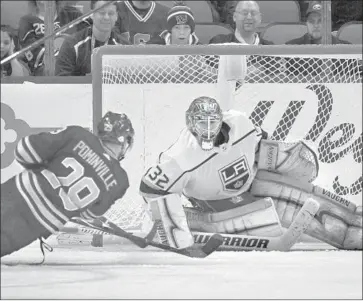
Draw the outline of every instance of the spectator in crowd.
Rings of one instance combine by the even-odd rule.
[[[306,18],[308,7],[309,9],[309,2],[310,4],[311,0],[298,0],[298,2],[300,10],[300,18],[302,22],[306,22]]]
[[[21,47],[25,47],[44,37],[45,29],[44,19],[45,19],[45,1],[33,0],[29,1],[30,13],[22,17],[19,22],[19,38]],[[70,6],[62,7],[62,1],[56,0],[54,26],[54,30],[57,30],[82,15],[80,11],[74,7]],[[25,53],[26,61],[33,75],[43,75],[43,67],[44,69],[43,61],[45,49],[43,44]],[[71,33],[76,30],[80,29],[80,27],[76,27],[65,33]],[[78,25],[83,27],[83,24]]]
[[[222,0],[218,1],[211,1],[214,6],[216,10],[219,14],[220,22],[223,23],[230,25],[233,29],[235,27],[235,23],[233,19],[233,17],[235,10],[238,1],[228,0]]]
[[[198,39],[195,33],[195,23],[194,16],[190,8],[186,6],[181,5],[177,5],[170,9],[167,18],[167,29],[163,31],[160,35],[154,36],[147,44],[155,44],[168,45],[172,44],[183,45],[193,45],[198,44]]]
[[[115,3],[112,4],[111,1],[93,0],[91,3],[91,9],[99,8],[107,2],[111,4],[98,11],[92,15],[93,25],[86,28],[66,38],[61,47],[59,54],[56,58],[55,74],[61,76],[79,76],[86,75],[91,73],[91,56],[94,49],[101,46],[106,45],[130,44],[120,36],[115,33],[114,28],[117,18],[117,8]]]
[[[15,58],[1,66],[1,78],[5,77],[20,76],[29,76],[29,70],[26,64],[20,60]],[[16,51],[14,40],[14,36],[13,32],[10,27],[5,25],[1,25],[1,60],[2,60],[11,55]]]
[[[214,23],[218,23],[222,22],[220,18],[219,9],[220,11],[220,6],[221,4],[218,2],[226,2],[224,1],[215,1],[205,0],[208,4],[211,10],[212,18],[212,22]],[[174,1],[177,2],[179,1]]]
[[[308,44],[322,44],[322,32],[323,28],[322,23],[322,6],[321,1],[311,1],[308,8],[306,16],[307,33],[301,37],[290,40],[285,44],[293,44],[297,45]],[[332,44],[350,44],[349,42],[340,40],[332,34]]]
[[[167,26],[167,22],[168,8],[154,1],[120,1],[117,3],[118,9],[118,19],[115,26],[118,33],[122,34],[131,44],[144,44],[150,41],[151,37],[163,31]]]
[[[235,11],[233,15],[233,20],[235,24],[235,32],[231,34],[224,35],[224,34],[215,36],[210,40],[210,44],[231,43],[239,43],[247,45],[269,45],[273,44],[272,42],[262,39],[257,32],[257,28],[261,23],[261,15],[258,3],[255,1],[239,1],[235,7]]]

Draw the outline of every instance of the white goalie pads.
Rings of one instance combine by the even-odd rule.
[[[157,232],[161,243],[180,249],[189,247],[193,245],[194,241],[192,234],[189,229],[186,217],[180,197],[175,194],[171,194],[159,198],[148,200],[148,211],[151,216],[151,219],[156,225]]]
[[[275,173],[264,171],[258,171],[250,189],[251,194],[257,197],[264,197],[269,196],[273,198],[279,218],[283,227],[288,228],[308,198],[312,198],[319,203],[320,208],[306,232],[309,235],[340,249],[362,249],[362,209],[351,202],[324,189],[305,182],[301,182],[286,176],[279,175]]]
[[[281,225],[272,199],[270,198],[266,198],[257,200],[252,203],[221,212],[204,212],[191,208],[184,208],[186,214],[189,226],[192,231],[197,231],[213,233],[242,234],[247,235],[264,236],[268,237],[279,236],[283,234],[283,230]]]
[[[258,170],[265,170],[287,176],[294,179],[304,182],[309,183],[313,181],[317,178],[319,169],[319,164],[317,156],[304,142],[288,143],[262,139],[260,145],[258,160]]]

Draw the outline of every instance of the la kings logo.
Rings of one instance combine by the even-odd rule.
[[[246,157],[244,156],[219,170],[219,174],[225,190],[234,192],[240,190],[248,180],[250,176],[250,172]]]

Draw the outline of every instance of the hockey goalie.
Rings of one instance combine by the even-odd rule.
[[[362,249],[362,208],[312,184],[318,175],[318,161],[315,153],[302,141],[290,144],[269,140],[266,132],[256,126],[242,113],[232,110],[223,112],[215,99],[203,96],[194,100],[186,112],[186,126],[175,143],[164,152],[160,153],[158,163],[147,170],[140,183],[140,193],[146,202],[148,215],[153,223],[145,221],[145,228],[159,220],[157,231],[162,242],[177,248],[185,248],[193,245],[194,241],[193,232],[198,232],[275,237],[280,237],[291,224],[308,198],[312,198],[319,203],[319,209],[306,230],[307,235],[340,249]],[[182,206],[185,197],[192,206],[188,207]]]

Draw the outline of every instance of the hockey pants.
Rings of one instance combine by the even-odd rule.
[[[41,225],[36,219],[23,198],[17,189],[15,182],[15,176],[1,185],[1,257],[8,255],[30,244],[37,239],[41,237],[46,238],[51,235],[50,231]]]

